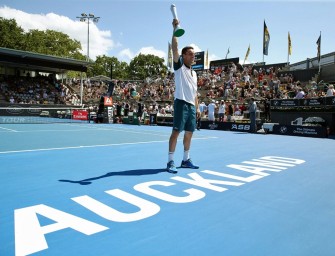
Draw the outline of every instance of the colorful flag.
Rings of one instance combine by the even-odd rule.
[[[264,20],[264,24],[263,39],[263,53],[264,55],[268,55],[268,51],[270,39],[270,35],[267,27],[265,22]]]
[[[244,63],[246,61],[249,55],[250,51],[250,43],[245,56]]]
[[[171,70],[172,66],[172,47],[170,42],[168,42],[168,68],[170,68]]]
[[[288,54],[291,55],[292,53],[292,46],[291,41],[290,34],[288,31]]]
[[[316,43],[317,45],[317,54],[318,62],[320,62],[321,56],[321,33]]]

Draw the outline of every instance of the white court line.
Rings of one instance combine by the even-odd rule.
[[[169,136],[170,138],[171,132],[169,129],[167,132],[160,132],[148,129],[147,129],[140,131],[134,128],[127,128],[120,126],[120,128],[113,127],[113,128],[107,124],[100,124],[98,128],[97,126],[93,127],[92,125],[87,124],[86,127],[93,128],[89,130],[93,130],[116,131],[122,132],[126,132],[138,134],[147,134],[161,136]],[[74,126],[83,127],[81,126],[86,124],[70,124],[64,123],[62,125]],[[198,136],[200,138],[215,138],[213,137],[206,137],[205,135],[201,135],[197,134],[196,136]],[[193,137],[194,135],[196,133],[193,133]],[[145,127],[144,125],[141,127]],[[194,139],[195,137],[191,138]],[[106,128],[101,128],[104,127]]]
[[[19,132],[16,130],[6,128],[0,127],[0,129],[9,130],[7,131],[15,132]]]
[[[0,154],[21,153],[31,152],[46,151],[64,150],[73,149],[91,148],[100,147],[107,147],[114,146],[131,145],[142,144],[159,143],[163,143],[161,142],[167,143],[168,141],[169,140],[164,140],[162,141],[155,141],[135,142],[124,143],[108,144],[94,145],[82,146],[62,147],[56,148],[52,148],[32,149],[25,150],[5,151],[0,151]],[[216,139],[219,137],[208,137],[204,138],[193,138],[193,140],[206,139]]]
[[[52,132],[82,132],[109,131],[114,131],[126,133],[130,133],[148,135],[152,135],[165,137],[170,136],[170,133],[166,133],[166,134],[149,131],[140,131],[128,130],[112,128],[98,128],[94,129],[83,129],[63,130],[54,129],[42,130],[38,130],[20,131],[16,131],[14,132],[21,133],[29,133]]]
[[[66,132],[95,131],[114,131],[126,133],[140,134],[149,135],[153,135],[157,136],[166,137],[171,135],[171,132],[160,132],[149,130],[147,129],[142,131],[140,130],[125,128],[123,127],[119,128],[103,126],[98,127],[98,126],[93,127],[89,125],[83,127],[84,123],[79,125],[73,124],[62,124],[60,125],[75,127],[79,127],[84,128],[82,129],[65,130],[51,129],[47,129],[23,131],[16,131],[16,132],[21,133],[25,133],[46,132]],[[199,137],[204,136],[198,134]],[[84,127],[88,128],[90,129],[84,129],[85,128]],[[209,137],[205,137],[203,138],[207,138]],[[195,138],[194,136],[193,139]]]

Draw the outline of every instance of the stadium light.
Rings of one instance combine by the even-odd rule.
[[[75,17],[78,19],[82,22],[87,22],[88,26],[87,39],[87,61],[89,62],[90,58],[89,60],[89,35],[90,31],[89,28],[90,24],[90,20],[91,20],[95,23],[97,23],[99,21],[100,17],[96,17],[95,15],[90,13],[90,14],[87,15],[86,13],[82,13],[80,17]]]

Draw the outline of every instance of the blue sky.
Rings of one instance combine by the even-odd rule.
[[[82,42],[84,55],[87,51],[87,24],[78,21],[76,17],[83,13],[92,13],[100,17],[99,23],[90,25],[90,56],[93,60],[98,55],[116,56],[119,60],[128,62],[139,53],[151,53],[166,59],[168,43],[171,39],[172,31],[172,15],[170,9],[170,4],[175,2],[181,24],[186,32],[179,40],[180,48],[186,45],[193,45],[197,51],[208,51],[210,61],[225,58],[229,46],[230,51],[228,58],[239,57],[242,64],[249,44],[251,49],[248,59],[251,63],[262,61],[263,23],[265,19],[271,37],[268,56],[264,56],[264,61],[268,64],[286,62],[288,49],[288,32],[290,32],[292,44],[292,54],[289,58],[291,63],[295,63],[310,58],[316,57],[317,51],[316,43],[321,31],[322,35],[321,55],[335,51],[335,2],[331,1],[246,1],[184,1],[153,1],[77,0],[57,1],[35,0],[0,0],[0,16],[6,18],[14,18],[20,26],[26,30],[31,29],[51,29],[63,32]]]

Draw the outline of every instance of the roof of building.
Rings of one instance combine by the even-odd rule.
[[[86,72],[87,70],[87,66],[91,63],[84,61],[47,55],[24,51],[0,47],[0,64],[5,66],[12,67],[24,68],[36,71],[63,73],[68,70]]]

